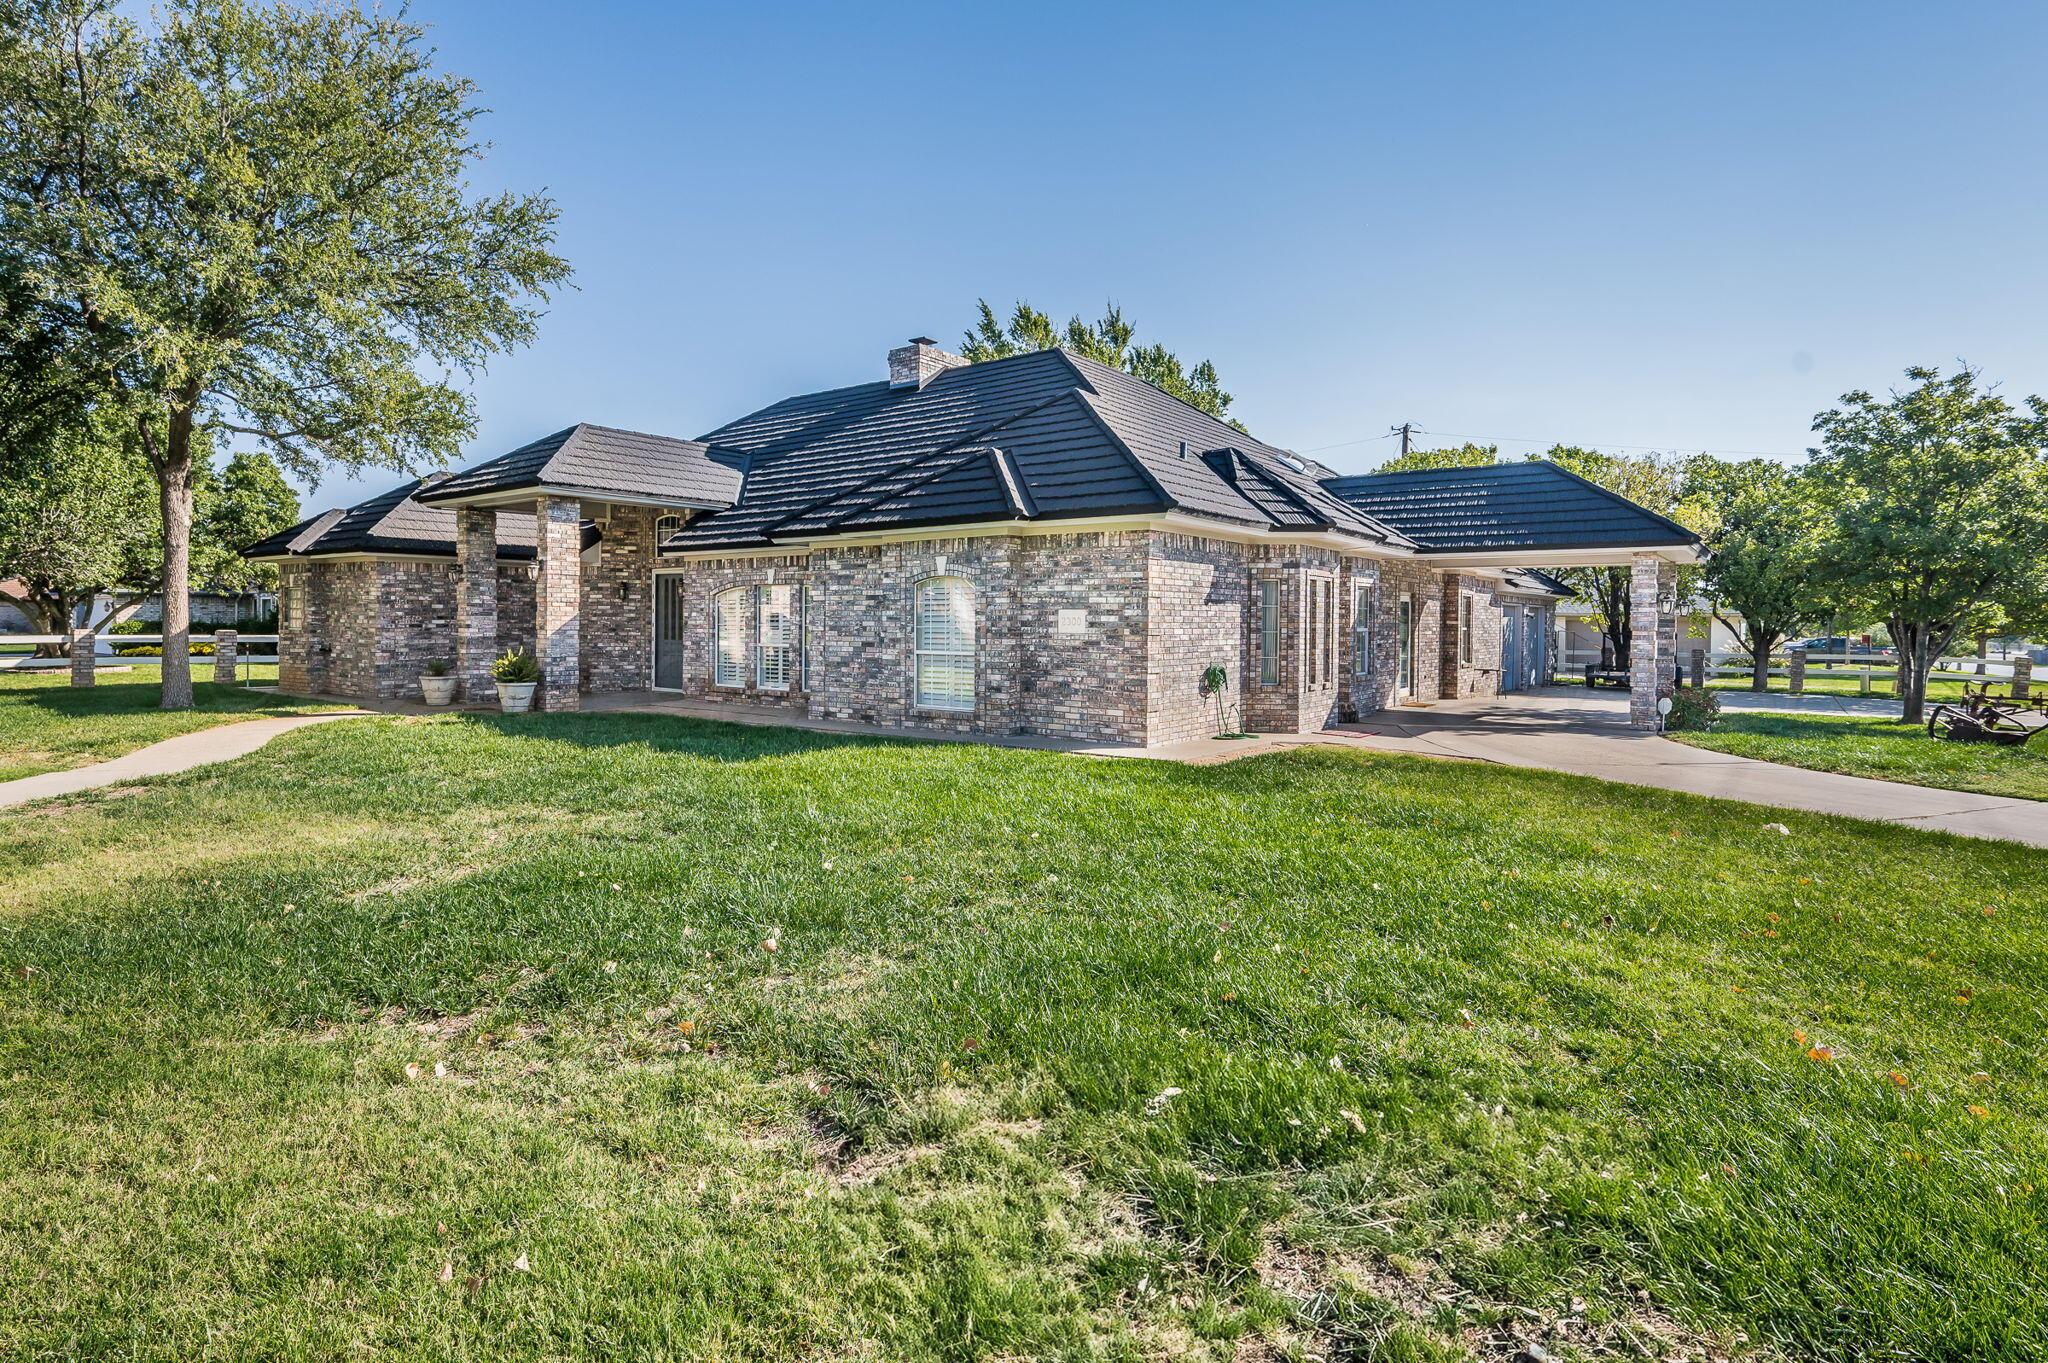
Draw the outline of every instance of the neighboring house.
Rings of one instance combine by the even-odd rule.
[[[509,647],[530,648],[542,662],[544,707],[573,710],[582,691],[665,690],[731,706],[905,727],[1150,745],[1215,733],[1217,704],[1202,688],[1206,669],[1221,666],[1229,721],[1252,730],[1308,731],[1407,701],[1490,694],[1547,680],[1552,614],[1564,590],[1537,570],[1548,564],[1633,563],[1649,648],[1658,646],[1657,598],[1699,546],[1692,534],[1547,462],[1350,479],[1243,434],[1126,373],[1059,350],[970,365],[921,338],[889,354],[889,380],[789,398],[689,441],[580,424],[457,474],[436,474],[270,537],[246,553],[281,566],[280,682],[287,691],[412,698],[429,659],[452,660],[470,698],[490,695],[490,658]],[[1649,652],[1637,700],[1655,707],[1657,655]]]
[[[1605,662],[1610,649],[1596,619],[1596,608],[1584,602],[1575,600],[1560,603],[1556,611],[1557,634],[1556,651],[1559,670],[1569,673],[1581,669],[1585,664]],[[1741,651],[1737,636],[1713,614],[1710,602],[1700,598],[1682,604],[1676,618],[1675,634],[1681,656],[1697,646],[1710,654],[1729,654]]]

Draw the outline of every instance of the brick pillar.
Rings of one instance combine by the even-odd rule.
[[[1792,647],[1788,654],[1788,691],[1795,695],[1803,694],[1804,689],[1807,660],[1807,650],[1802,647]]]
[[[95,685],[95,656],[97,644],[96,632],[87,627],[73,625],[67,632],[67,651],[70,667],[70,684],[74,687],[90,687]]]
[[[577,498],[543,497],[536,501],[536,536],[538,575],[535,585],[535,656],[542,670],[542,681],[536,697],[545,711],[565,711],[578,709],[580,596],[581,506]]]
[[[1630,722],[1634,727],[1654,729],[1659,721],[1656,706],[1662,682],[1660,660],[1662,633],[1657,604],[1662,564],[1654,554],[1640,553],[1633,556],[1631,567],[1630,602]]]
[[[458,565],[458,593],[454,663],[461,696],[468,703],[482,703],[496,696],[489,666],[495,657],[498,624],[496,511],[464,507],[457,509],[456,549]]]
[[[1706,681],[1705,650],[1700,647],[1694,647],[1690,653],[1690,684],[1695,689],[1704,688]]]
[[[237,682],[237,664],[238,632],[231,630],[216,631],[213,679],[216,684],[233,685]]]
[[[2025,655],[2013,659],[2011,693],[2014,698],[2025,699],[2030,695],[2032,665],[2032,657]]]

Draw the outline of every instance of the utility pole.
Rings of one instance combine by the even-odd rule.
[[[1412,428],[1412,423],[1404,422],[1398,429],[1401,436],[1401,447],[1400,452],[1403,457],[1407,456],[1410,452]]]

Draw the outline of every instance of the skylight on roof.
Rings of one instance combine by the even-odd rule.
[[[1281,462],[1294,471],[1305,474],[1308,470],[1308,466],[1306,462],[1290,451],[1280,450],[1278,456]]]

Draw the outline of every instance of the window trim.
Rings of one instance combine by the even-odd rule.
[[[1353,615],[1352,628],[1353,674],[1357,676],[1369,675],[1372,670],[1372,622],[1373,582],[1360,580],[1353,583],[1352,606]]]
[[[754,593],[754,674],[758,689],[783,695],[793,689],[798,670],[798,659],[801,649],[801,627],[796,584],[772,583],[758,586]],[[786,615],[788,640],[778,648],[786,654],[780,683],[769,680],[768,662],[771,650],[768,640],[770,602],[776,592],[788,592]]]
[[[931,574],[917,580],[912,588],[911,649],[911,700],[914,711],[943,714],[970,715],[978,710],[980,671],[979,667],[980,623],[977,595],[972,582],[958,574]],[[957,591],[965,595],[968,616],[967,645],[964,649],[932,649],[924,646],[924,612],[927,588],[943,584],[949,593]],[[924,661],[927,657],[955,659],[966,657],[969,669],[969,697],[965,703],[927,700],[924,682]],[[953,599],[949,596],[949,610]]]
[[[712,596],[712,639],[711,680],[714,688],[726,690],[745,690],[751,669],[748,665],[749,644],[748,631],[752,588],[740,585],[721,590]],[[725,635],[729,611],[738,634],[737,660],[732,671],[733,680],[726,680],[728,662]]]
[[[1460,666],[1473,666],[1474,652],[1472,638],[1474,621],[1476,616],[1473,594],[1465,592],[1460,594],[1459,619],[1459,648],[1458,653]]]
[[[1277,686],[1280,681],[1280,580],[1269,576],[1257,579],[1259,595],[1257,624],[1259,651],[1259,684],[1266,687]]]

